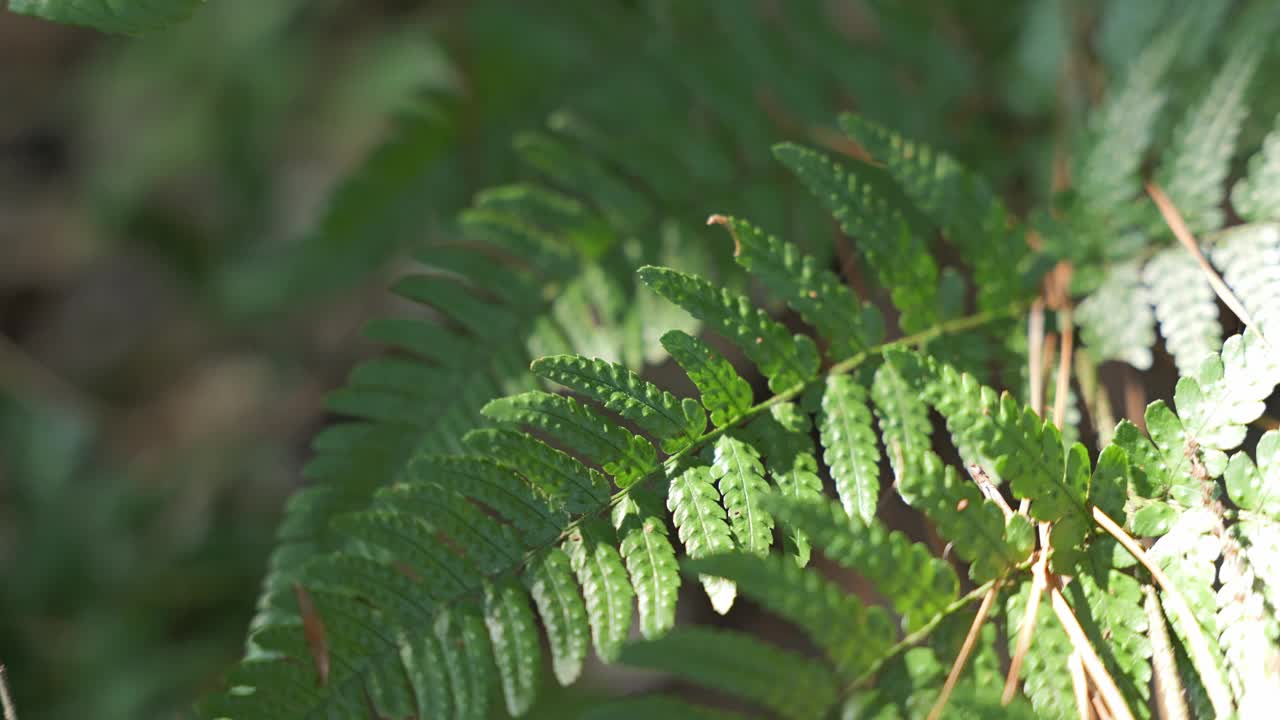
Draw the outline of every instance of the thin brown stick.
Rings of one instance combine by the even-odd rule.
[[[988,615],[999,588],[999,582],[995,582],[984,596],[960,650],[954,662],[938,698],[927,716],[927,720],[938,720],[954,688],[975,644],[982,625]]]
[[[1163,592],[1165,605],[1172,610],[1175,616],[1184,620],[1180,625],[1185,633],[1191,658],[1204,686],[1217,717],[1229,717],[1233,714],[1231,693],[1220,673],[1201,627],[1195,620],[1189,605],[1171,580],[1136,540],[1099,508],[1093,507],[1092,513],[1096,523],[1118,540],[1123,547],[1148,570]]]
[[[1014,512],[987,473],[977,463],[968,465],[967,469],[975,483],[983,494],[986,497],[999,507],[1004,515],[1006,522],[1010,519]]]
[[[1152,664],[1155,695],[1162,720],[1187,720],[1189,716],[1183,693],[1183,689],[1176,665],[1176,659],[1166,623],[1166,619],[1160,605],[1159,597],[1153,586],[1144,584],[1144,608],[1148,621],[1148,631],[1152,652]]]
[[[1093,696],[1091,701],[1093,706],[1093,709],[1099,720],[1113,720],[1113,716],[1108,710],[1102,700],[1097,696]]]
[[[1062,308],[1059,315],[1062,325],[1062,347],[1059,356],[1057,379],[1055,390],[1053,422],[1060,429],[1064,426],[1065,419],[1066,405],[1070,382],[1073,345],[1073,312],[1071,304],[1068,300]]]
[[[1218,296],[1246,326],[1258,329],[1256,323],[1241,302],[1224,282],[1202,253],[1197,242],[1180,213],[1160,187],[1154,183],[1146,183],[1146,190],[1160,211],[1166,223],[1180,243],[1188,250],[1199,266],[1212,288]]]
[[[1138,371],[1127,366],[1124,370],[1123,384],[1125,411],[1126,417],[1142,429],[1146,431],[1145,418],[1146,394],[1142,384],[1139,379]]]
[[[1048,551],[1044,550],[1037,559],[1033,571],[1032,584],[1018,635],[1016,646],[1012,657],[1001,700],[1002,705],[1008,705],[1016,695],[1021,667],[1032,641],[1042,595],[1046,585]]]
[[[0,710],[3,714],[3,720],[17,720],[17,715],[16,708],[9,691],[6,674],[6,669],[4,665],[0,663]]]
[[[1044,395],[1043,356],[1045,337],[1045,327],[1044,304],[1043,299],[1037,299],[1033,304],[1030,310],[1028,320],[1028,362],[1029,404],[1037,414],[1043,416]]]
[[[1072,685],[1077,707],[1079,720],[1092,720],[1094,714],[1092,709],[1088,683],[1082,661],[1078,653],[1072,652],[1068,658],[1068,666],[1072,681]]]
[[[1048,586],[1051,604],[1061,624],[1090,677],[1115,718],[1119,720],[1133,720],[1133,716],[1109,672],[1101,661],[1071,608],[1055,582]]]

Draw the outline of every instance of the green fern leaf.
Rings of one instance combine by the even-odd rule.
[[[1082,339],[1096,361],[1121,360],[1140,370],[1150,369],[1152,362],[1152,348],[1155,343],[1154,319],[1136,263],[1123,263],[1109,268],[1101,285],[1080,304],[1076,313],[1076,320],[1080,327]]]
[[[736,262],[764,282],[776,296],[781,297],[829,342],[828,356],[835,360],[841,360],[868,349],[883,338],[883,320],[875,306],[859,302],[845,284],[811,257],[803,255],[795,246],[770,236],[744,220],[717,216],[717,220],[728,227],[734,239]]]
[[[877,523],[866,524],[845,514],[838,505],[824,500],[814,501],[783,497],[770,499],[766,504],[778,520],[801,529],[823,552],[828,559],[858,573],[873,583],[881,595],[891,602],[908,630],[914,630],[941,613],[958,595],[959,581],[948,562],[933,556],[925,546],[912,541],[899,532],[889,532]]]
[[[1221,271],[1224,280],[1235,293],[1253,318],[1261,335],[1274,343],[1274,338],[1280,337],[1280,226],[1273,223],[1261,223],[1253,225],[1239,226],[1226,231],[1219,236],[1211,251],[1212,260]],[[1275,217],[1280,218],[1280,207]]]
[[[422,632],[411,638],[402,638],[400,650],[401,661],[408,672],[408,676],[418,702],[418,712],[425,717],[449,718],[453,716],[452,697],[443,651],[432,633]]]
[[[1257,464],[1246,453],[1238,453],[1232,456],[1225,471],[1225,482],[1227,491],[1233,503],[1240,508],[1280,521],[1280,431],[1273,430],[1263,434],[1256,446]]]
[[[1056,559],[1067,567],[1076,559],[1075,549],[1081,546],[1092,523],[1087,506],[1090,465],[1086,449],[1078,443],[1065,455],[1061,435],[1051,423],[1042,420],[1029,409],[1021,406],[1008,394],[998,396],[992,388],[980,386],[974,378],[936,361],[903,351],[895,351],[885,356],[913,387],[917,387],[945,419],[958,448],[971,448],[983,457],[995,459],[995,472],[1008,480],[1016,496],[1034,499],[1030,507],[1031,516],[1041,521],[1054,522],[1053,537]]]
[[[513,431],[488,429],[471,431],[463,439],[474,450],[487,455],[512,469],[517,470],[535,487],[560,504],[567,512],[576,514],[596,510],[608,503],[610,495],[607,480],[595,470],[587,467],[574,458],[525,434]]]
[[[593,707],[582,716],[583,720],[651,720],[655,718],[680,718],[684,720],[746,720],[746,716],[721,710],[691,704],[677,698],[659,695],[647,695],[608,701]]]
[[[541,648],[527,592],[512,580],[507,580],[498,585],[485,584],[484,617],[507,709],[512,716],[519,716],[528,711],[535,698],[542,658]]]
[[[893,627],[883,608],[868,608],[816,572],[808,571],[778,555],[759,557],[742,553],[733,553],[685,562],[687,571],[727,578],[735,583],[741,592],[802,629],[813,643],[823,650],[834,665],[840,678],[855,680],[888,650],[894,640]]]
[[[1223,185],[1229,170],[1237,136],[1246,115],[1245,94],[1263,54],[1262,38],[1268,35],[1262,27],[1255,25],[1244,38],[1237,42],[1203,98],[1188,114],[1175,130],[1172,145],[1156,174],[1157,180],[1184,218],[1189,228],[1196,233],[1216,230],[1222,225],[1223,215],[1220,207],[1224,190]]]
[[[384,508],[414,515],[423,520],[433,529],[466,550],[467,559],[485,575],[501,571],[519,564],[522,560],[523,547],[510,526],[498,522],[460,494],[429,485],[401,484],[379,491],[375,498],[375,509]]]
[[[717,481],[733,534],[740,548],[759,555],[766,555],[773,541],[774,519],[763,509],[762,500],[771,491],[764,478],[764,470],[758,451],[747,442],[731,433],[718,438],[714,447],[714,461],[710,471],[712,478]]]
[[[972,483],[960,480],[953,467],[943,467],[939,459],[929,453],[909,467],[905,475],[898,482],[898,491],[904,502],[920,510],[936,524],[940,534],[952,542],[958,556],[971,563],[969,573],[972,580],[980,583],[997,577],[1026,558],[1033,545],[1034,539],[1032,527],[1022,516],[1015,516],[1006,523],[1000,510],[992,503],[986,500]]]
[[[654,211],[648,202],[636,191],[607,169],[596,159],[548,135],[536,133],[523,133],[515,138],[516,151],[532,166],[566,188],[596,200],[606,218],[617,228],[634,228],[643,226]]]
[[[408,564],[416,575],[422,579],[429,593],[441,597],[453,597],[478,588],[478,574],[469,562],[445,550],[437,541],[436,534],[431,526],[419,519],[402,513],[382,511],[365,511],[341,516],[335,519],[335,526],[363,544],[372,544],[388,552],[398,560]]]
[[[457,720],[483,720],[488,717],[490,694],[495,685],[493,674],[494,659],[491,653],[484,620],[476,610],[468,609],[441,611],[434,626],[434,633],[441,649],[453,696],[454,716]]]
[[[812,425],[809,414],[803,412],[793,403],[779,403],[770,407],[770,412],[755,419],[745,430],[751,443],[763,452],[765,468],[779,495],[799,501],[821,499],[823,495],[823,483],[819,475],[814,445],[811,435]],[[802,530],[784,524],[782,537],[784,548],[793,555],[800,566],[806,566],[810,558],[810,548],[807,536]]]
[[[1216,295],[1194,257],[1182,247],[1175,247],[1162,252],[1149,261],[1143,271],[1143,277],[1169,351],[1173,356],[1181,375],[1192,375],[1207,356],[1215,354],[1222,344]]]
[[[302,576],[305,587],[332,593],[362,597],[401,623],[417,623],[430,624],[437,604],[417,582],[388,564],[358,555],[346,554],[334,554],[316,559],[307,565]]]
[[[596,653],[605,662],[615,662],[629,632],[633,614],[635,593],[627,577],[627,573],[617,549],[617,539],[613,529],[601,522],[593,519],[585,522],[569,534],[562,547],[568,555],[582,589]]]
[[[597,464],[613,477],[619,488],[625,488],[654,470],[657,465],[656,451],[651,443],[611,423],[596,412],[571,398],[538,391],[531,391],[524,394],[500,398],[489,403],[481,410],[487,417],[500,422],[526,425],[542,430]]]
[[[533,598],[549,641],[553,671],[559,683],[566,686],[574,682],[580,675],[586,656],[589,640],[589,623],[587,611],[575,581],[569,557],[559,549],[551,548],[540,554],[530,562],[525,581]]]
[[[1146,152],[1151,144],[1157,120],[1167,98],[1163,79],[1174,60],[1180,41],[1181,30],[1175,28],[1160,34],[1142,52],[1129,69],[1117,92],[1111,93],[1100,107],[1090,116],[1086,137],[1079,143],[1075,163],[1075,184],[1085,207],[1102,216],[1120,209],[1132,199],[1140,186],[1139,172]],[[1086,240],[1092,244],[1102,244],[1106,238],[1099,237]]]
[[[1220,356],[1212,356],[1203,363],[1194,377],[1181,377],[1176,387],[1174,399],[1187,433],[1188,440],[1194,440],[1209,474],[1215,478],[1225,469],[1227,452],[1237,447],[1245,439],[1246,425],[1263,414],[1265,400],[1280,380],[1280,356],[1255,332],[1251,330],[1242,335],[1234,336],[1225,342]],[[1175,472],[1190,471],[1190,462],[1185,453]]]
[[[10,0],[8,7],[12,12],[37,17],[56,22],[87,26],[106,32],[133,35],[140,35],[157,31],[187,19],[203,4],[203,0],[165,0],[161,2],[113,2],[105,0]]]
[[[938,270],[927,249],[900,209],[893,206],[877,183],[867,181],[861,168],[854,172],[809,149],[790,144],[782,144],[774,147],[774,155],[788,167],[833,214],[846,234],[858,238],[857,247],[869,266],[876,272],[881,284],[890,290],[894,305],[900,310],[899,323],[905,332],[916,332],[933,323],[937,315]]]
[[[695,559],[731,551],[735,545],[725,510],[719,503],[719,496],[709,467],[695,465],[686,468],[671,477],[667,501],[678,534],[688,556]],[[736,593],[733,583],[722,578],[702,577],[701,581],[715,610],[724,615],[732,606]]]
[[[620,365],[576,356],[561,355],[541,358],[533,363],[531,370],[541,377],[579,392],[600,403],[608,409],[635,423],[645,432],[662,441],[664,450],[674,452],[686,447],[700,436],[706,425],[705,413],[695,400],[687,399],[683,401],[647,382]]]
[[[839,498],[850,517],[856,517],[870,524],[876,515],[880,485],[878,475],[880,456],[872,426],[871,414],[866,405],[866,391],[847,375],[833,375],[828,378],[822,401],[822,415],[819,423],[824,451],[824,460],[831,470]]]
[[[741,377],[729,362],[706,344],[685,332],[675,330],[662,335],[661,344],[685,372],[697,388],[703,405],[709,413],[712,424],[718,427],[725,427],[747,412],[752,403],[753,395],[750,385]]]
[[[1030,269],[1025,261],[1030,254],[1021,230],[1014,227],[1003,203],[982,178],[969,172],[950,156],[919,142],[910,140],[858,116],[845,114],[840,117],[841,129],[881,162],[915,205],[933,220],[973,265],[980,309],[990,311],[1002,309],[1034,289],[1034,283],[1022,280]]]
[[[627,665],[665,671],[716,690],[765,706],[781,717],[797,720],[808,720],[824,716],[836,699],[835,681],[827,667],[805,657],[762,643],[743,633],[697,627],[678,629],[659,639],[627,645],[620,660]]]
[[[930,436],[932,429],[928,414],[928,408],[922,397],[911,388],[891,363],[886,362],[876,369],[871,388],[871,395],[887,455],[897,481],[901,482],[908,471],[907,465],[930,451],[931,445]]]
[[[1231,202],[1237,213],[1246,220],[1252,222],[1274,221],[1280,218],[1280,116],[1277,116],[1276,127],[1267,136],[1260,151],[1250,158],[1247,175],[1236,183],[1231,194]]]
[[[638,602],[640,631],[645,638],[657,637],[666,632],[674,625],[677,593],[681,583],[675,552],[668,538],[668,530],[662,518],[661,506],[651,494],[638,488],[622,499],[613,509],[614,524],[621,537],[620,550],[627,567]]]
[[[409,466],[409,476],[412,481],[420,483],[431,483],[450,489],[487,506],[510,523],[518,532],[522,543],[527,546],[543,545],[556,538],[568,521],[567,515],[550,507],[546,499],[536,494],[517,472],[487,458],[427,456],[414,459]]]
[[[747,298],[717,288],[703,279],[664,268],[645,266],[638,271],[641,280],[657,293],[685,310],[737,344],[768,379],[770,388],[776,393],[788,390],[814,377],[820,360],[815,346],[807,336],[790,336],[782,325],[773,320],[762,310],[753,306]]]

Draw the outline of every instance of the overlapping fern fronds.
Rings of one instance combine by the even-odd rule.
[[[1280,378],[1280,361],[1269,332],[1276,266],[1241,259],[1261,246],[1269,259],[1277,228],[1256,222],[1228,231],[1210,255],[1262,322],[1220,345],[1200,315],[1165,304],[1154,311],[1183,372],[1171,409],[1160,401],[1148,407],[1144,430],[1125,420],[1096,454],[1013,397],[986,384],[991,365],[1020,370],[1009,327],[1034,305],[1046,260],[990,188],[949,156],[861,118],[845,117],[839,126],[875,163],[843,163],[792,143],[774,151],[855,238],[859,266],[886,291],[887,302],[870,302],[813,256],[736,216],[711,216],[732,237],[735,260],[800,318],[787,326],[727,283],[656,263],[639,268],[637,294],[617,293],[617,268],[592,253],[646,212],[641,196],[587,154],[542,136],[524,146],[571,194],[521,186],[483,195],[463,220],[486,244],[501,285],[475,287],[471,254],[435,251],[424,259],[437,276],[404,280],[402,293],[435,309],[445,321],[380,324],[374,332],[423,358],[377,361],[360,369],[333,403],[366,421],[325,431],[316,466],[326,479],[297,502],[265,609],[252,638],[253,653],[203,709],[210,718],[342,716],[484,718],[496,697],[514,717],[533,708],[548,649],[551,673],[563,685],[580,678],[589,657],[668,672],[784,718],[821,718],[838,711],[910,718],[937,712],[1075,717],[1095,706],[1116,718],[1150,716],[1151,673],[1173,667],[1159,682],[1164,707],[1203,703],[1206,713],[1255,717],[1274,701],[1280,634],[1275,618],[1280,517],[1267,485],[1278,481],[1280,435],[1265,434],[1252,456],[1240,448]],[[1205,188],[1225,178],[1223,149],[1239,122],[1241,75],[1257,59],[1240,48],[1204,103],[1176,133],[1187,139],[1158,174],[1201,231],[1222,222]],[[1179,256],[1110,254],[1112,275],[1080,310],[1086,341],[1098,356],[1114,331],[1097,323],[1133,306],[1132,323],[1152,334],[1148,302],[1114,276],[1196,286],[1203,276]],[[742,631],[675,626],[677,591],[695,578],[721,614],[743,596],[800,629],[814,653],[779,647]],[[1100,189],[1086,190],[1063,226],[1147,233],[1151,217],[1137,204],[1137,161]],[[740,717],[678,696],[626,698],[597,709],[599,717]],[[669,321],[660,341],[698,392],[683,398],[641,376],[659,317]],[[1273,219],[1267,187],[1275,141],[1269,142],[1233,195],[1252,219]],[[884,526],[877,509],[892,494],[924,516],[940,542],[919,542]],[[809,562],[814,551],[867,579],[884,604],[851,594]],[[997,693],[1002,668],[992,612],[1023,669],[1022,698]],[[692,334],[694,321],[736,348],[766,383],[762,398],[716,346]],[[632,323],[596,325],[608,340],[593,352],[584,328],[588,296]],[[926,238],[936,228],[972,268],[972,293]],[[492,422],[481,428],[432,402],[443,393]],[[1140,68],[1172,62],[1166,35],[1139,61]],[[504,374],[508,346],[532,362],[532,375]],[[1130,96],[1146,107],[1158,82],[1139,78]],[[1121,341],[1116,357],[1150,358],[1150,347]],[[637,265],[660,256],[660,245],[635,243]],[[645,331],[627,298],[647,298]],[[930,413],[941,415],[950,444],[938,443]],[[1184,165],[1218,180],[1185,184]],[[375,466],[362,488],[346,480]],[[1148,553],[1128,533],[1156,541]]]

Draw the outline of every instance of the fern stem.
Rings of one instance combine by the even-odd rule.
[[[1118,540],[1123,547],[1149,571],[1163,592],[1165,603],[1173,609],[1174,615],[1185,620],[1180,624],[1185,631],[1192,660],[1208,694],[1216,716],[1225,718],[1232,716],[1232,695],[1218,669],[1207,641],[1187,602],[1170,579],[1159,566],[1131,536],[1100,509],[1094,506],[1092,513],[1096,523]]]
[[[989,613],[999,588],[998,583],[992,585],[985,594],[964,641],[938,697],[926,720],[938,720],[941,716],[947,702],[965,666],[975,644],[979,633]]]
[[[3,720],[17,720],[17,714],[15,705],[10,695],[6,677],[6,669],[4,665],[0,663],[0,710],[3,714]]]

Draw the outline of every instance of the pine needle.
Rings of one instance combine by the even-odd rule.
[[[999,582],[995,582],[985,594],[960,650],[953,664],[950,672],[939,695],[926,720],[938,720],[959,678],[976,642],[978,634],[988,614],[999,589]]]
[[[1164,720],[1186,720],[1189,716],[1183,694],[1183,689],[1176,665],[1176,659],[1163,612],[1160,606],[1159,596],[1151,585],[1144,585],[1144,609],[1147,615],[1152,655],[1152,663],[1155,692],[1159,702],[1160,717]]]

